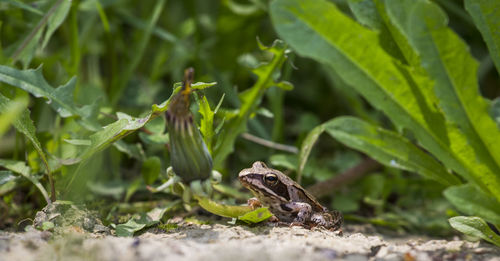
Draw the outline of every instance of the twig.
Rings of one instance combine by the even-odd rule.
[[[271,148],[288,152],[296,154],[299,152],[298,148],[288,145],[278,143],[267,140],[261,138],[248,133],[243,133],[242,136],[244,138],[251,141],[264,146]]]
[[[381,167],[382,165],[371,158],[367,158],[357,165],[338,175],[325,181],[320,182],[313,185],[307,188],[310,193],[319,198],[320,197],[325,196],[330,193],[334,190],[353,181],[358,179],[371,172]]]

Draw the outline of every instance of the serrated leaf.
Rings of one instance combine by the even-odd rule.
[[[464,0],[465,8],[471,16],[476,26],[481,33],[488,47],[489,53],[490,51],[490,56],[494,62],[498,73],[500,73],[500,1],[496,0]]]
[[[72,185],[75,179],[80,175],[82,170],[92,156],[108,147],[115,142],[143,127],[148,122],[157,117],[168,109],[168,105],[170,101],[170,98],[159,105],[153,103],[151,112],[142,118],[135,118],[124,113],[117,113],[118,120],[106,126],[102,127],[102,129],[90,136],[91,145],[68,164],[74,164],[83,161],[78,167],[70,178],[66,190],[67,192]],[[175,88],[171,98],[181,89],[179,88]]]
[[[417,147],[408,140],[399,134],[373,125],[353,117],[339,117],[322,124],[325,131],[340,142],[348,146],[361,151],[367,154],[384,165],[410,171],[415,172],[427,178],[435,180],[445,185],[454,185],[462,183],[458,178],[450,173],[438,162],[428,154]]]
[[[73,101],[73,92],[77,78],[73,78],[64,85],[54,88],[48,84],[42,74],[42,65],[36,69],[20,70],[6,66],[0,65],[0,81],[22,89],[30,93],[38,98],[42,97],[47,99],[47,103],[62,117],[79,116],[89,126],[91,126],[96,129],[98,128],[98,124],[87,118],[88,116],[88,110],[81,111],[83,109],[76,106]]]
[[[144,117],[140,118],[136,118],[121,112],[117,113],[118,120],[104,127],[99,131],[90,136],[91,145],[80,156],[81,160],[87,159],[96,153],[106,148],[111,144],[116,141],[145,126],[147,123],[166,111],[170,100],[170,98],[166,100],[166,101],[159,105],[153,103],[151,112]],[[171,95],[173,96],[178,90],[177,90]]]
[[[445,190],[444,193],[445,197],[460,211],[468,215],[475,216],[479,216],[489,222],[495,224],[500,225],[500,204],[493,196],[485,194],[484,192],[478,189],[474,186],[470,184],[464,185],[451,187]]]
[[[460,216],[454,217],[449,219],[450,225],[455,229],[467,235],[475,237],[481,238],[498,246],[500,246],[500,236],[493,232],[490,228],[485,221],[478,217],[471,217]]]

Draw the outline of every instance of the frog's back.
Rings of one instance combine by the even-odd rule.
[[[320,204],[315,198],[314,196],[313,196],[303,188],[300,185],[296,184],[295,186],[291,187],[290,188],[291,201],[295,201],[307,203],[312,207],[313,212],[324,212],[328,210]]]

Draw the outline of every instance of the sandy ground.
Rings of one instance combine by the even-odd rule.
[[[150,261],[157,260],[290,260],[400,260],[408,261],[417,260],[500,260],[500,249],[486,243],[470,242],[459,240],[450,241],[412,238],[385,238],[379,235],[369,235],[357,232],[355,228],[346,227],[343,237],[323,229],[310,231],[301,227],[273,227],[264,225],[253,227],[221,223],[206,225],[183,223],[176,228],[167,232],[157,229],[152,229],[136,237],[126,238],[85,233],[77,229],[63,236],[34,230],[23,233],[14,233],[0,232],[0,260],[146,260]]]

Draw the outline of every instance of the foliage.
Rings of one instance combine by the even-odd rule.
[[[364,27],[340,11],[335,5],[322,0],[303,2],[277,0],[271,4],[271,16],[278,33],[301,55],[313,58],[333,70],[349,85],[375,107],[384,112],[400,132],[389,131],[354,118],[339,118],[326,122],[319,127],[344,144],[364,152],[385,165],[412,171],[436,180],[448,186],[459,185],[461,181],[424,152],[404,137],[402,131],[411,132],[419,144],[447,167],[463,178],[468,187],[450,187],[446,192],[447,198],[460,210],[487,219],[497,226],[500,215],[500,162],[499,143],[500,131],[489,114],[489,103],[479,93],[477,74],[478,64],[469,52],[466,44],[448,27],[446,14],[434,3],[425,0],[413,1],[374,0],[372,5],[359,6],[362,1],[349,2],[358,21],[370,27]],[[469,1],[468,5],[491,50],[493,59],[497,59],[492,38],[497,37],[489,28],[494,28],[492,21],[493,13],[483,14],[487,4],[499,6],[490,1]],[[302,166],[308,153],[303,153],[301,161]],[[309,137],[318,137],[316,128]],[[480,20],[481,16],[489,16],[489,21]],[[386,46],[390,41],[392,50],[386,50]]]
[[[1,2],[0,14],[0,133],[0,229],[17,230],[24,219],[55,199],[86,203],[89,209],[98,209],[104,224],[114,226],[117,235],[131,236],[149,226],[171,228],[168,219],[181,211],[179,197],[185,210],[200,205],[211,212],[253,223],[265,220],[271,214],[264,208],[253,211],[243,205],[250,196],[237,182],[237,173],[257,160],[269,161],[306,186],[329,180],[363,162],[363,154],[345,148],[343,144],[362,152],[387,166],[328,193],[321,203],[344,212],[347,222],[361,221],[401,231],[450,235],[447,217],[459,215],[452,207],[475,218],[449,219],[453,227],[479,237],[491,235],[483,221],[498,225],[500,192],[498,130],[498,100],[491,104],[479,94],[491,99],[498,97],[499,69],[498,0],[466,0],[464,7],[452,2],[443,9],[431,1],[358,0],[311,1],[259,0],[241,4],[235,1],[150,1],[139,4],[133,1],[83,0],[41,0],[29,4],[18,1]],[[188,66],[196,69],[190,111],[214,162],[215,174],[222,173],[222,181],[216,184],[213,179],[186,184],[167,170],[171,164],[171,139],[165,114],[171,99],[180,89],[183,72]],[[316,143],[323,132],[335,138]]]

